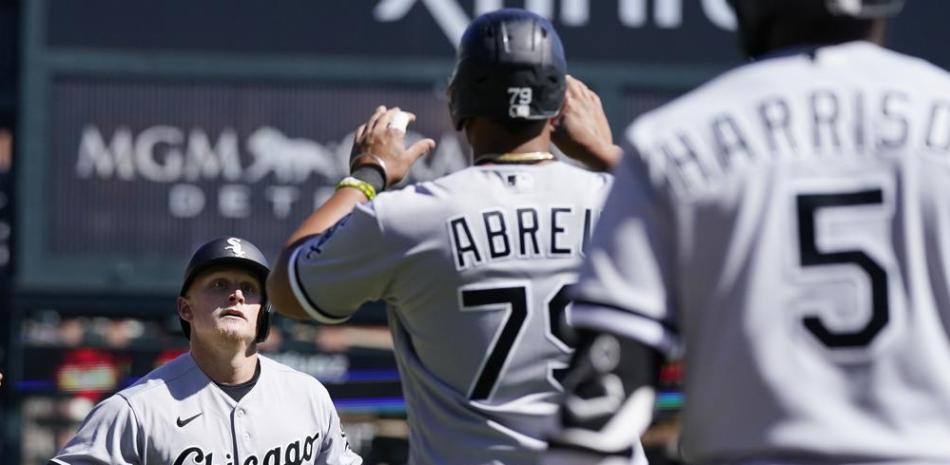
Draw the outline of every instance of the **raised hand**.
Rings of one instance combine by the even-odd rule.
[[[621,157],[623,151],[613,143],[612,133],[599,96],[578,79],[567,75],[567,90],[557,128],[553,135],[553,142],[565,155],[582,162],[596,170],[606,170],[613,166]]]
[[[355,133],[350,166],[351,171],[368,166],[377,169],[383,174],[386,186],[392,186],[405,178],[414,162],[434,149],[436,144],[434,140],[428,138],[416,142],[407,148],[405,144],[405,129],[398,121],[408,116],[408,123],[415,120],[415,114],[401,111],[398,107],[388,108],[379,105],[365,124],[361,125]],[[396,124],[392,125],[395,118]]]

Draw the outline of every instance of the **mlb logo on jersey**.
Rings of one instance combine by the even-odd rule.
[[[534,177],[526,173],[516,173],[514,174],[509,174],[506,178],[506,184],[517,191],[522,192],[533,191],[535,186],[535,181]]]

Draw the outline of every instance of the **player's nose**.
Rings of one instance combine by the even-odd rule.
[[[230,300],[233,302],[242,304],[245,303],[245,296],[240,288],[235,288],[230,295]]]

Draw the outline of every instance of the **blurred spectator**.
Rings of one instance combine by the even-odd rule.
[[[83,319],[77,318],[70,318],[62,321],[58,329],[58,341],[54,341],[62,345],[72,347],[79,346],[84,340],[86,329],[85,331]]]

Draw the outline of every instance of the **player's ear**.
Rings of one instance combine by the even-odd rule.
[[[546,120],[544,125],[543,132],[549,135],[554,135],[558,130],[562,128],[563,111],[559,111],[557,115],[553,117]]]
[[[183,296],[179,296],[176,301],[178,314],[181,319],[191,323],[193,316],[193,311],[189,301]]]

